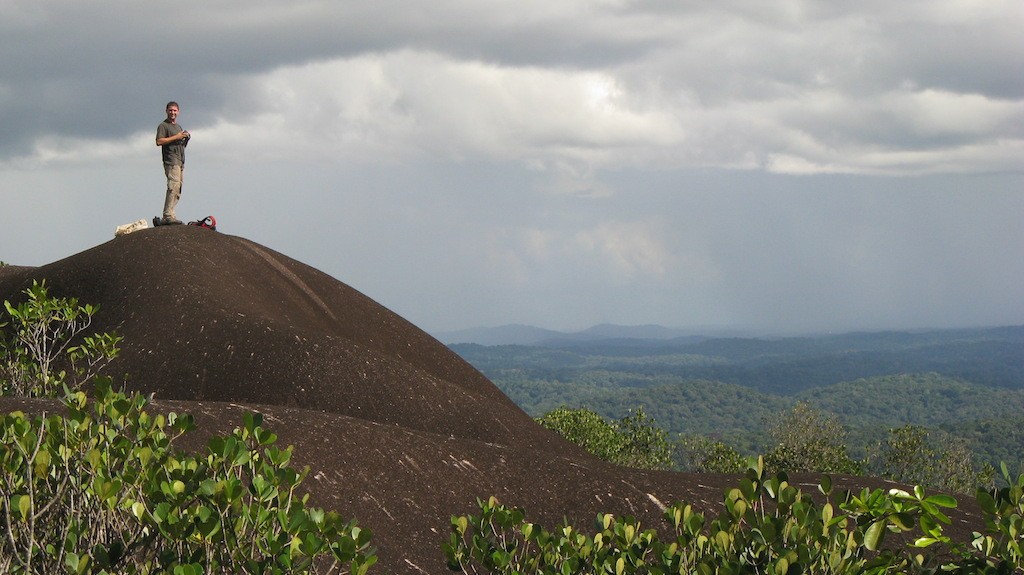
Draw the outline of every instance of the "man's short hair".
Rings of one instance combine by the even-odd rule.
[[[174,101],[169,101],[165,107],[165,111],[166,110],[173,106],[177,108],[179,107],[178,103]]]

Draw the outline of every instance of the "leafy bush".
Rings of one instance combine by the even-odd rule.
[[[10,320],[0,322],[0,394],[30,397],[58,397],[65,386],[73,390],[100,373],[103,367],[117,355],[120,336],[105,333],[82,337],[76,345],[72,345],[90,326],[99,306],[80,305],[76,299],[51,297],[45,284],[34,281],[32,286],[25,290],[27,300],[15,306],[5,300],[3,305]]]
[[[1002,572],[1010,573],[1009,566],[1015,566],[1018,572],[1024,571],[1024,472],[1015,479],[1010,475],[1006,465],[1002,463],[1001,470],[1006,487],[987,490],[979,490],[977,500],[982,510],[986,528],[985,533],[974,532],[973,546],[980,554],[971,557],[972,561],[964,564],[991,572],[996,569],[1006,569]]]
[[[0,417],[0,573],[98,573],[105,570],[126,573],[174,572],[179,573],[229,572],[234,573],[310,572],[315,562],[333,558],[325,572],[363,573],[376,559],[369,545],[370,533],[330,512],[307,506],[307,497],[296,494],[304,475],[288,466],[292,450],[275,448],[276,436],[262,427],[259,414],[246,414],[243,425],[229,435],[210,438],[206,456],[186,455],[172,450],[173,441],[194,427],[191,416],[151,415],[145,411],[147,399],[113,391],[107,381],[98,382],[91,406],[83,392],[72,392],[62,401],[68,415],[29,417],[19,411]]]
[[[860,472],[860,464],[849,456],[846,449],[846,431],[835,416],[818,411],[806,402],[798,402],[792,410],[777,417],[769,423],[768,432],[776,445],[765,454],[765,462],[772,469],[791,472],[802,471],[856,474]]]
[[[675,449],[677,464],[681,470],[704,473],[742,473],[747,466],[746,459],[731,447],[720,441],[697,435],[686,435],[676,440]]]
[[[721,513],[710,522],[689,504],[677,503],[664,513],[670,535],[663,541],[653,529],[644,530],[636,518],[599,514],[593,536],[565,523],[552,531],[526,521],[524,510],[506,507],[493,498],[478,502],[480,515],[452,517],[450,538],[443,547],[450,570],[466,573],[510,574],[515,573],[561,574],[578,573],[641,574],[694,573],[702,575],[819,573],[824,574],[951,573],[1007,574],[1024,569],[1021,552],[1024,539],[1021,516],[1024,511],[1024,474],[1004,490],[980,493],[978,497],[986,520],[986,533],[976,533],[971,544],[950,541],[941,527],[951,521],[941,510],[956,507],[957,501],[949,495],[926,495],[920,486],[909,492],[898,490],[864,490],[857,494],[848,493],[837,503],[828,476],[822,478],[818,500],[789,484],[784,472],[768,478],[762,459],[748,470],[738,487],[726,490]],[[888,533],[909,535],[909,545],[892,547],[883,543]]]
[[[980,487],[993,485],[995,471],[989,464],[976,465],[973,455],[963,440],[942,435],[941,439],[935,440],[927,429],[919,426],[907,425],[890,431],[888,439],[869,450],[866,465],[870,473],[904,482],[939,488],[958,493],[972,493]]]
[[[672,465],[672,450],[665,431],[659,428],[646,416],[642,407],[616,422],[609,422],[596,413],[587,409],[571,409],[562,407],[536,419],[542,426],[556,431],[568,440],[579,445],[592,454],[604,460],[623,466],[645,469],[670,469]]]

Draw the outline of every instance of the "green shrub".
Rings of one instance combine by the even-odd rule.
[[[0,316],[0,394],[29,397],[58,397],[64,388],[77,389],[99,373],[117,355],[120,336],[105,333],[84,336],[99,306],[80,305],[76,299],[51,297],[44,283],[33,281],[32,286],[25,290],[27,300],[15,306],[5,299],[3,307],[9,319],[5,321]]]
[[[588,409],[570,409],[563,406],[535,420],[543,426],[556,431],[566,439],[582,447],[592,454],[606,461],[629,467],[644,469],[672,469],[672,450],[665,431],[655,426],[653,420],[648,419],[642,407],[616,422],[608,422],[598,414]]]
[[[927,495],[920,486],[909,492],[898,490],[866,490],[837,499],[827,475],[822,478],[817,499],[789,484],[785,472],[768,478],[762,459],[756,462],[736,487],[726,491],[720,514],[709,521],[689,504],[677,503],[664,512],[669,534],[663,541],[653,529],[644,530],[636,518],[598,514],[595,533],[590,536],[565,523],[552,531],[526,521],[524,510],[502,506],[495,498],[478,502],[481,514],[452,517],[450,537],[443,547],[450,570],[466,573],[510,574],[515,573],[562,574],[574,573],[734,575],[752,573],[777,575],[802,573],[831,574],[936,573],[1010,574],[1024,569],[1021,557],[1024,534],[1021,516],[1024,511],[1024,474],[1004,490],[978,493],[986,524],[986,533],[976,533],[971,543],[951,541],[941,527],[951,521],[942,510],[956,507],[957,501],[949,495]],[[886,534],[901,533],[911,538],[907,547],[885,545]]]
[[[977,500],[982,510],[985,526],[985,533],[975,532],[972,544],[978,554],[970,556],[971,561],[965,561],[963,566],[976,568],[976,572],[997,573],[1011,573],[1014,567],[1017,573],[1024,572],[1024,472],[1013,479],[1005,463],[1000,466],[1005,487],[978,491]]]
[[[703,473],[742,473],[747,466],[746,459],[733,448],[720,441],[697,435],[686,435],[678,438],[675,443],[676,460],[680,470]]]
[[[858,474],[861,469],[860,464],[848,455],[846,447],[846,431],[836,417],[819,411],[806,402],[798,402],[791,411],[781,414],[768,424],[768,432],[775,444],[764,456],[766,464],[773,470],[795,472],[801,471],[831,473]]]
[[[305,475],[288,466],[292,450],[275,448],[276,436],[262,427],[259,414],[246,414],[242,426],[229,435],[210,438],[205,456],[192,456],[172,450],[174,440],[194,427],[191,416],[149,415],[145,397],[114,392],[107,381],[99,381],[91,404],[83,392],[71,392],[63,401],[68,414],[32,417],[16,411],[0,419],[0,573],[98,573],[109,570],[124,573],[174,572],[179,573],[307,573],[317,561],[327,561],[326,572],[364,573],[376,559],[369,545],[370,533],[330,512],[307,506],[307,498],[296,491]]]
[[[939,432],[936,439],[928,429],[920,426],[907,425],[902,427],[890,430],[888,439],[869,448],[866,467],[870,473],[902,482],[938,488],[957,493],[973,493],[980,487],[992,487],[996,471],[988,464],[977,464],[965,441]]]

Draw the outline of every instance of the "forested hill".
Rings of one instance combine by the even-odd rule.
[[[829,336],[767,339],[735,338],[696,339],[691,337],[666,340],[612,339],[590,341],[552,340],[536,346],[483,346],[471,344],[455,344],[450,347],[493,380],[507,375],[506,370],[523,370],[531,379],[568,380],[583,372],[601,370],[637,373],[646,376],[666,376],[717,381],[739,385],[767,393],[790,395],[810,389],[863,378],[910,373],[936,373],[985,386],[1012,389],[1024,389],[1024,325],[983,329],[940,330],[914,333],[905,332],[854,333]]]
[[[560,406],[587,407],[609,418],[619,418],[640,406],[669,432],[713,436],[749,453],[763,447],[764,420],[802,400],[839,417],[851,434],[851,447],[855,452],[882,437],[890,428],[917,425],[952,433],[969,441],[977,454],[987,460],[1024,460],[1024,326],[997,328],[910,332],[855,333],[830,336],[768,339],[740,338],[650,340],[552,341],[533,346],[489,346],[462,344],[449,346],[486,375],[527,412],[536,417]]]

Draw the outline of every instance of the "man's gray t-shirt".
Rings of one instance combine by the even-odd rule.
[[[185,147],[188,139],[180,140],[161,146],[164,165],[179,165],[184,166]],[[178,124],[165,121],[158,125],[156,137],[158,139],[173,136],[182,132],[183,128]]]

